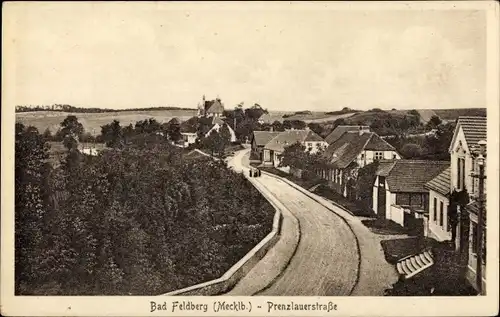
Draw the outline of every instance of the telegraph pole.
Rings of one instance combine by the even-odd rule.
[[[483,231],[485,226],[484,221],[484,181],[486,178],[484,171],[485,164],[485,153],[486,141],[479,141],[478,144],[480,149],[477,159],[479,170],[479,175],[475,176],[479,179],[478,198],[479,208],[478,212],[477,233],[477,238],[476,245],[477,253],[476,276],[476,281],[477,289],[480,296],[483,293],[482,284],[482,279],[483,241]]]

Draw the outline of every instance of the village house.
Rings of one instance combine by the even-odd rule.
[[[380,218],[390,220],[406,228],[413,230],[423,236],[426,220],[424,218],[428,216],[429,206],[429,192],[424,186],[432,179],[441,173],[449,167],[449,162],[443,161],[409,160],[396,160],[392,161],[385,161],[379,163],[373,188],[373,210]]]
[[[306,151],[313,153],[325,148],[327,144],[320,136],[310,129],[307,128],[303,130],[294,130],[294,129],[281,132],[269,141],[264,147],[263,164],[273,166],[278,168],[281,161],[281,157],[286,147],[287,147],[298,142],[304,146]],[[280,167],[281,170],[288,172],[290,168],[286,167]]]
[[[339,139],[345,132],[357,132],[361,130],[364,132],[371,132],[371,130],[369,126],[349,125],[338,125],[327,137],[326,135],[325,140],[329,145],[333,143]]]
[[[219,117],[221,116],[215,116],[215,114],[212,118],[211,123],[211,127],[205,135],[205,137],[208,137],[212,131],[216,131],[219,132],[222,126],[226,125],[228,129],[230,134],[230,142],[236,142],[237,140],[234,130]]]
[[[353,131],[346,130],[343,134],[327,147],[322,156],[326,165],[317,171],[319,176],[327,181],[329,186],[337,192],[345,197],[353,197],[355,183],[353,183],[357,176],[357,170],[375,161],[387,159],[401,159],[401,157],[394,147],[381,138],[375,132],[367,132],[367,129],[358,127]]]
[[[185,147],[189,147],[190,145],[195,144],[198,137],[196,132],[181,132],[182,138],[182,146]]]
[[[270,130],[272,131],[253,131],[250,141],[251,145],[251,159],[262,161],[264,161],[264,148],[267,143],[272,139],[277,136],[281,132],[277,132]],[[270,161],[269,157],[267,160]]]
[[[198,106],[198,117],[222,117],[223,115],[224,110],[224,106],[220,98],[217,97],[215,100],[206,100],[205,98],[205,94],[204,96],[203,94],[202,101]]]
[[[432,238],[438,241],[447,241],[452,239],[451,227],[449,221],[448,215],[449,207],[449,201],[451,178],[451,169],[449,167],[427,183],[424,187],[429,190],[429,219],[428,224],[425,229],[425,236]]]
[[[477,260],[478,252],[486,252],[477,249],[478,230],[482,230],[484,238],[486,227],[486,222],[482,221],[484,225],[482,229],[478,229],[478,215],[481,207],[480,198],[483,203],[483,219],[486,219],[486,186],[483,186],[483,197],[480,197],[478,173],[480,163],[486,168],[486,151],[487,123],[486,117],[463,116],[458,118],[451,144],[449,148],[451,164],[450,190],[459,192],[467,190],[471,202],[462,211],[458,205],[458,213],[466,212],[469,216],[469,223],[458,223],[457,228],[456,242],[457,250],[459,251],[466,247],[468,253],[466,278],[475,289],[479,290],[477,279],[482,281],[481,293],[484,293],[486,285],[485,276],[486,266],[483,262],[480,278],[477,269]],[[470,233],[464,240],[462,231]],[[481,257],[485,259],[485,254]]]

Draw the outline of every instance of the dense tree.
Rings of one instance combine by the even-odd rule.
[[[50,171],[50,167],[47,162],[48,158],[48,148],[43,137],[39,134],[37,129],[32,127],[26,127],[22,124],[16,122],[15,129],[15,241],[15,282],[19,287],[16,293],[28,289],[31,284],[35,282],[39,263],[38,251],[41,245],[44,231],[44,218],[47,212],[49,201],[49,195],[47,183],[47,178]]]
[[[284,131],[284,129],[283,124],[279,121],[275,120],[272,124],[273,130],[276,131]]]
[[[185,160],[181,150],[165,141],[163,137],[152,133],[136,133],[122,150],[109,149],[94,157],[82,155],[77,151],[68,151],[66,163],[55,169],[45,171],[46,151],[43,138],[35,131],[16,125],[16,292],[20,294],[49,295],[118,295],[127,294],[140,295],[159,294],[219,277],[260,241],[271,230],[273,210],[260,194],[244,177],[229,170],[223,161],[216,162],[209,159]],[[221,126],[219,137],[227,136],[227,130]]]
[[[101,133],[103,141],[105,142],[107,147],[114,148],[122,148],[125,142],[123,133],[122,129],[118,120],[114,120],[112,123],[101,126]],[[142,128],[143,121],[138,125]]]
[[[432,129],[437,128],[441,123],[442,125],[442,121],[438,116],[434,115],[433,115],[427,123],[427,127]]]
[[[402,156],[406,159],[418,158],[419,157],[422,155],[422,148],[417,144],[411,143],[407,143],[401,148],[400,152]]]
[[[45,140],[48,141],[52,141],[53,137],[51,130],[48,128],[46,128],[42,135]]]
[[[324,131],[324,127],[320,124],[318,123],[312,122],[307,125],[307,126],[313,131],[319,135],[323,135]]]
[[[70,137],[75,138],[77,141],[81,137],[84,132],[84,128],[82,124],[78,121],[77,117],[73,115],[68,115],[60,124],[61,128],[58,132],[58,135],[59,133],[61,139],[66,139],[64,138]]]
[[[169,123],[166,128],[166,132],[168,136],[169,139],[174,142],[178,142],[182,137],[181,132],[181,128],[179,123],[173,122],[174,123]]]

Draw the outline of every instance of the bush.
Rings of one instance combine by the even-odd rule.
[[[122,149],[110,149],[95,157],[81,155],[76,151],[69,151],[65,162],[58,168],[48,168],[44,163],[48,156],[43,148],[44,140],[37,132],[30,132],[20,129],[16,136],[16,243],[16,293],[24,295],[156,295],[219,277],[271,231],[274,209],[244,177],[229,170],[224,163],[210,160],[183,160],[181,151],[155,135],[136,136],[133,143]],[[37,178],[27,177],[34,172]],[[36,192],[29,192],[29,188],[36,188]]]

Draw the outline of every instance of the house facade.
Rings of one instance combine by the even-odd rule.
[[[199,138],[198,137],[196,132],[181,132],[182,138],[183,143],[181,144],[185,147],[188,147],[193,144],[197,142],[195,141]]]
[[[452,239],[452,232],[448,214],[449,210],[449,201],[451,178],[451,168],[447,167],[444,171],[428,182],[425,186],[429,191],[429,216],[427,225],[425,227],[425,236],[432,238],[438,241],[448,241]]]
[[[219,131],[224,125],[228,128],[230,135],[230,142],[236,142],[237,140],[234,130],[227,124],[218,116],[213,116],[212,119],[212,125],[211,127],[205,135],[205,137],[208,137],[212,131],[216,131],[219,132]]]
[[[376,172],[376,176],[374,184],[372,202],[374,211],[380,218],[390,220],[404,227],[414,230],[423,236],[426,224],[429,210],[429,193],[425,186],[428,182],[449,167],[449,162],[441,161],[407,160],[395,160],[387,162],[381,162]]]
[[[457,226],[457,232],[456,245],[459,252],[465,248],[467,253],[467,264],[466,277],[472,287],[479,291],[478,279],[477,260],[479,252],[483,252],[483,261],[486,253],[485,247],[481,250],[477,250],[478,231],[482,229],[484,238],[486,227],[486,221],[483,222],[484,226],[479,229],[478,220],[478,216],[481,207],[484,220],[486,219],[486,186],[483,186],[483,197],[479,196],[479,179],[476,177],[479,170],[479,159],[478,155],[481,151],[484,158],[486,154],[486,148],[481,149],[480,142],[486,141],[487,135],[487,121],[486,117],[478,117],[466,116],[458,118],[451,144],[449,148],[451,163],[451,171],[450,190],[458,192],[466,190],[469,195],[470,202],[465,208],[465,210],[460,210],[460,206],[457,207],[459,213],[467,213],[469,222],[459,222]],[[484,293],[486,285],[485,277],[486,269],[486,264],[482,261],[482,271],[480,279],[482,282],[481,293]],[[479,204],[481,197],[484,205]],[[484,163],[486,168],[486,159]]]
[[[317,173],[321,178],[325,179],[330,187],[345,197],[350,197],[353,193],[358,170],[363,167],[375,161],[392,159],[397,160],[401,159],[400,154],[396,151],[394,147],[381,138],[375,132],[366,132],[366,129],[360,129],[359,128],[345,132],[331,144],[330,144],[322,154],[322,157],[326,164],[323,168],[318,169]]]
[[[281,161],[281,157],[286,147],[287,147],[298,142],[304,146],[306,151],[313,153],[325,148],[327,144],[320,136],[310,129],[305,129],[303,130],[289,130],[281,132],[273,138],[264,146],[263,155],[263,164],[273,166],[282,170],[288,172],[290,168],[284,167],[279,167]]]
[[[265,161],[264,156],[264,148],[267,143],[272,139],[277,136],[281,132],[276,132],[271,130],[269,131],[253,131],[250,141],[251,145],[251,160],[258,160],[261,162]],[[270,161],[270,157],[266,157],[266,161]],[[266,152],[268,156],[271,153]]]

